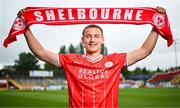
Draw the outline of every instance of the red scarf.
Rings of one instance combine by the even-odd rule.
[[[7,47],[9,43],[16,41],[16,36],[25,32],[27,28],[33,24],[37,24],[56,25],[63,25],[84,24],[88,24],[92,23],[103,24],[138,24],[136,25],[143,24],[151,24],[163,38],[167,40],[167,44],[168,46],[172,45],[173,41],[172,34],[170,28],[170,26],[167,15],[158,13],[158,11],[153,8],[58,8],[38,7],[29,7],[25,8],[25,11],[22,16],[16,18],[7,38],[6,38],[4,42],[4,46]]]

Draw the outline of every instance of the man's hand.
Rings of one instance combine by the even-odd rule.
[[[159,13],[166,13],[166,9],[162,7],[158,6],[157,5],[156,10],[158,10]]]

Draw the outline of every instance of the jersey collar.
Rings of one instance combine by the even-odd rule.
[[[91,58],[84,54],[83,56],[85,60],[89,61],[93,63],[94,63],[101,60],[103,57],[103,55],[101,53],[98,57],[94,58]]]

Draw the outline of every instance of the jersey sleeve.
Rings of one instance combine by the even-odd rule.
[[[59,54],[59,67],[63,67],[64,65],[65,60],[66,62],[66,58],[64,54]]]
[[[117,61],[121,64],[123,64],[121,65],[125,67],[128,66],[128,61],[127,63],[128,57],[127,53],[117,53]]]
[[[64,67],[64,66],[68,59],[68,55],[66,54],[59,54],[59,67]]]
[[[64,68],[65,67],[67,63],[72,63],[74,59],[79,55],[75,54],[59,54],[59,67],[63,67]]]

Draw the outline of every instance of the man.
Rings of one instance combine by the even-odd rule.
[[[150,55],[154,48],[156,44],[158,38],[158,34],[153,27],[145,42],[141,47],[135,50],[128,53],[115,53],[104,56],[100,54],[101,46],[104,42],[103,30],[99,26],[95,25],[88,25],[83,31],[81,39],[85,49],[85,55],[73,54],[61,54],[59,55],[44,49],[42,45],[38,41],[33,34],[29,28],[24,34],[28,45],[35,56],[44,61],[57,66],[63,67],[65,70],[66,76],[68,83],[69,103],[69,107],[118,107],[118,90],[120,78],[120,72],[123,67],[131,65],[141,60]],[[161,13],[165,13],[165,9],[161,7],[155,8]],[[23,14],[21,10],[18,14]]]

